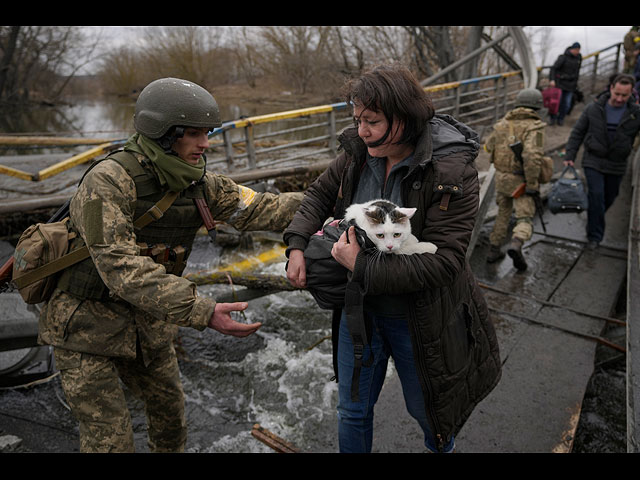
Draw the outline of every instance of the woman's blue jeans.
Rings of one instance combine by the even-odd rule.
[[[339,389],[338,418],[339,448],[341,453],[370,453],[372,447],[374,407],[384,382],[389,358],[392,357],[401,382],[407,410],[411,416],[417,420],[424,433],[425,446],[430,450],[436,452],[437,448],[425,411],[424,398],[416,370],[408,325],[406,318],[393,318],[366,314],[372,321],[373,325],[371,343],[364,349],[364,364],[373,352],[374,360],[371,366],[362,366],[359,381],[359,402],[352,402],[351,397],[351,387],[354,362],[353,344],[347,326],[346,317],[343,311],[340,325],[338,351],[338,367]],[[443,451],[452,451],[454,442],[453,437],[450,443]]]

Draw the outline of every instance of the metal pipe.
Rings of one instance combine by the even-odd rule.
[[[435,80],[439,79],[477,56],[507,38],[511,34],[508,33],[494,40],[475,50],[457,61],[446,67],[430,77],[420,82],[422,86],[427,86],[433,84]]]

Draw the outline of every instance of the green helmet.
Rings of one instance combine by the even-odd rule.
[[[212,95],[203,88],[192,82],[176,78],[164,78],[152,82],[145,87],[140,94],[136,103],[134,118],[134,126],[137,132],[152,139],[158,139],[162,137],[174,126],[192,127],[200,128],[204,127],[212,129],[221,125],[220,113],[217,103]]]
[[[539,109],[543,107],[543,99],[542,95],[540,91],[536,89],[522,89],[517,95],[515,101],[515,107],[525,107],[535,109]]]

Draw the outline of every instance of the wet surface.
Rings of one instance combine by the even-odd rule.
[[[481,285],[518,293],[520,297],[485,287],[483,291],[492,309],[504,364],[508,366],[497,392],[500,403],[492,405],[493,398],[480,405],[458,439],[459,452],[510,451],[533,451],[625,452],[624,355],[562,330],[569,329],[591,335],[607,335],[621,344],[619,329],[604,330],[603,323],[564,309],[563,305],[596,311],[602,302],[596,295],[577,296],[589,288],[588,272],[599,272],[603,286],[620,284],[617,266],[626,237],[626,225],[611,234],[606,243],[611,247],[595,253],[584,252],[584,215],[554,215],[544,213],[548,234],[543,236],[540,224],[524,251],[530,266],[525,273],[516,272],[508,257],[495,264],[486,264],[485,258],[491,222],[485,223],[470,263]],[[287,292],[252,300],[246,321],[263,321],[263,328],[251,338],[238,340],[209,331],[201,332],[182,328],[176,343],[185,392],[189,432],[187,452],[272,452],[270,448],[253,438],[249,432],[256,422],[307,452],[337,452],[336,384],[330,380],[333,375],[330,336],[330,313],[317,308],[310,295],[303,292]],[[12,451],[77,452],[77,424],[66,406],[57,375],[45,381],[22,387],[0,389],[0,437],[14,435],[23,441]],[[414,424],[403,417],[401,394],[394,385],[395,375],[391,366],[378,410],[374,451],[424,451]],[[218,267],[222,248],[211,244],[203,237],[197,253],[190,260],[191,272]],[[145,418],[139,401],[128,395],[134,422],[137,451],[147,451]],[[201,286],[198,290],[207,295],[229,294],[231,288],[223,286]],[[277,262],[266,267],[267,273],[284,274],[284,262]],[[526,429],[538,424],[543,416],[546,424],[530,434]],[[525,386],[535,393],[521,392],[521,378],[531,379]],[[555,303],[561,307],[542,305],[538,299]],[[505,427],[514,438],[508,438],[498,427]],[[24,182],[14,182],[28,195]],[[581,371],[579,383],[573,369]],[[520,412],[522,403],[531,411]],[[536,444],[539,436],[547,442]],[[616,313],[624,318],[623,308]]]
[[[201,332],[181,328],[176,342],[185,394],[189,432],[187,452],[273,452],[270,448],[251,436],[251,428],[257,422],[305,452],[337,452],[336,384],[330,380],[333,374],[330,336],[330,313],[317,308],[311,296],[304,292],[285,292],[250,301],[247,322],[260,321],[264,324],[257,334],[246,339],[235,339],[210,331]],[[585,254],[580,245],[572,242],[565,248],[543,238],[532,241],[527,250],[530,267],[525,274],[516,273],[508,258],[494,265],[485,264],[483,252],[488,240],[483,232],[471,261],[481,284],[487,287],[512,288],[520,297],[487,288],[483,290],[492,308],[533,317],[543,308],[536,299],[553,299],[559,290],[558,282],[550,281],[570,268]],[[16,451],[77,452],[77,424],[66,407],[57,376],[28,388],[0,389],[0,435],[16,435],[23,439]],[[575,440],[570,439],[569,444],[577,452],[624,451],[624,434],[620,406],[624,399],[624,379],[619,369],[625,358],[600,358],[586,395]],[[503,362],[513,365],[523,353],[527,356],[526,335],[531,329],[541,328],[536,335],[543,344],[559,341],[557,349],[565,343],[557,332],[505,314],[495,314],[494,319],[500,340]],[[141,402],[128,395],[134,426],[137,451],[146,452],[146,425]],[[421,451],[418,432],[413,431],[413,447],[388,438],[377,441],[378,451]],[[461,432],[459,452],[492,451],[485,446],[478,450],[473,439],[479,423],[470,422],[471,432]],[[540,384],[540,395],[528,399],[532,406],[540,405],[543,411],[552,405],[544,382]],[[206,262],[210,255],[195,256],[192,271],[219,266],[220,260]],[[600,321],[589,327],[563,310],[563,326],[572,321],[597,334],[603,329]],[[232,289],[227,286],[199,286],[204,295],[226,294]],[[284,262],[276,262],[266,267],[265,273],[284,274]],[[214,253],[222,250],[203,237],[201,249]],[[392,422],[398,411],[387,412],[382,404],[378,409],[391,417],[381,418],[379,422]],[[497,451],[512,451],[517,447],[494,441]],[[529,356],[553,365],[552,357],[539,357],[541,349]],[[483,423],[492,416],[481,405],[478,410]],[[483,433],[483,442],[492,442],[490,425]],[[552,315],[542,315],[545,321],[552,322]],[[508,411],[509,405],[501,404],[500,411]],[[606,355],[612,353],[605,349],[599,354]],[[524,369],[516,375],[527,375]],[[584,367],[593,371],[593,364]],[[389,379],[395,375],[390,368]]]
[[[317,308],[311,296],[305,292],[288,292],[252,300],[246,315],[246,322],[260,321],[264,324],[257,334],[245,339],[231,338],[210,330],[201,332],[181,327],[176,343],[186,401],[186,412],[189,428],[187,452],[269,452],[273,451],[250,435],[253,424],[259,423],[304,451],[331,452],[336,450],[335,411],[336,384],[330,380],[333,375],[330,336],[330,313]],[[77,452],[77,426],[64,401],[58,377],[54,376],[38,385],[0,389],[0,435],[16,435],[23,439],[18,451],[55,452]],[[137,451],[149,451],[146,442],[146,427],[142,403],[128,393],[128,399],[132,412]],[[202,295],[215,296],[230,291],[228,286],[200,286]],[[284,262],[278,262],[267,267],[265,273],[284,274]],[[51,432],[52,441],[38,434],[42,429]]]

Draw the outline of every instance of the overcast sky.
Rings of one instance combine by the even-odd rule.
[[[564,53],[564,50],[576,41],[581,44],[581,54],[584,55],[603,49],[619,42],[623,41],[625,35],[631,27],[629,26],[549,26],[552,37],[552,46],[548,55],[545,63],[552,64],[560,54]]]

